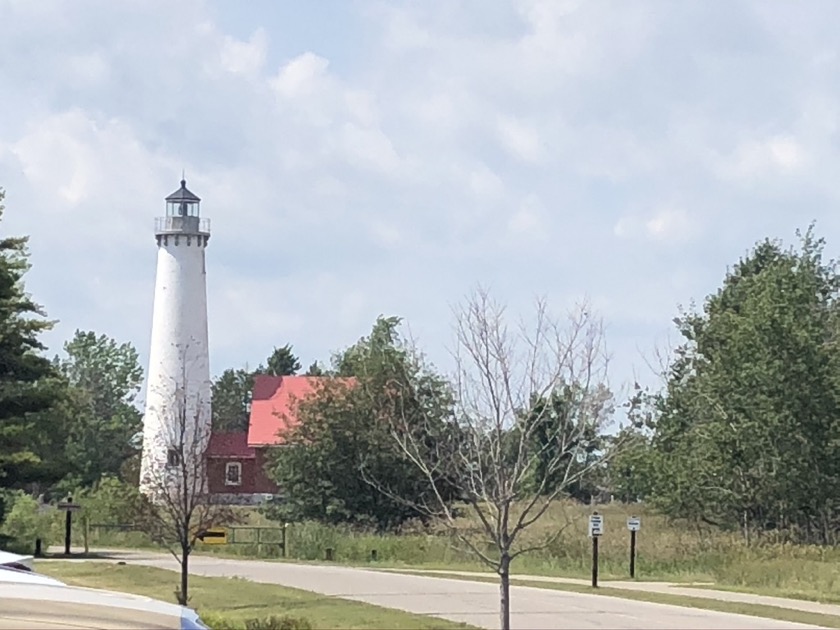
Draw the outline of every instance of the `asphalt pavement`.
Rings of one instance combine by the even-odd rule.
[[[424,615],[437,617],[490,629],[499,628],[497,585],[482,582],[411,575],[340,566],[311,565],[252,560],[226,559],[195,554],[190,561],[190,574],[214,577],[238,577],[257,582],[275,584]],[[609,629],[624,630],[647,629],[694,630],[720,628],[737,629],[813,628],[817,627],[743,615],[645,602],[612,597],[519,586],[512,586],[512,628],[555,630],[580,629]],[[115,551],[108,554],[109,560],[173,570],[179,569],[177,562],[171,555],[133,551]]]

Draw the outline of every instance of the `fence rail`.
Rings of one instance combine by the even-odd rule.
[[[246,526],[232,526],[224,528],[228,531],[226,544],[276,545],[280,548],[282,556],[286,556],[286,527]],[[90,523],[85,528],[86,548],[88,538],[97,538],[103,534],[117,534],[136,533],[145,534],[144,530],[136,524],[106,524]]]

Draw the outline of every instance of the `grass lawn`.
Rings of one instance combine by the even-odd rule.
[[[471,628],[467,625],[312,593],[280,586],[257,583],[235,578],[214,578],[191,576],[191,605],[214,629],[242,627],[246,619],[286,615],[305,618],[316,628],[357,629],[440,629]],[[179,577],[174,572],[157,568],[93,562],[38,561],[37,571],[74,585],[134,593],[172,602]],[[228,621],[220,625],[217,620]]]
[[[831,628],[840,628],[840,616],[829,615],[788,609],[765,605],[723,601],[652,592],[637,591],[600,586],[596,589],[586,585],[549,582],[537,582],[512,578],[510,583],[514,585],[606,596],[680,606],[760,617]],[[496,583],[497,579],[493,577],[469,577],[458,574],[436,573],[435,577]],[[430,576],[431,574],[407,570],[399,572],[414,575]]]

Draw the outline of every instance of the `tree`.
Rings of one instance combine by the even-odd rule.
[[[0,487],[22,487],[41,474],[45,461],[41,448],[43,438],[49,435],[51,428],[48,412],[56,402],[56,392],[61,389],[49,361],[42,354],[44,347],[38,337],[52,327],[52,322],[45,320],[44,312],[25,291],[23,278],[29,267],[26,237],[6,237],[0,239]],[[0,188],[0,217],[2,217],[4,192]]]
[[[147,498],[143,507],[139,512],[140,524],[153,540],[168,549],[180,564],[180,587],[177,592],[178,603],[187,605],[189,598],[189,558],[199,537],[209,528],[235,522],[235,513],[228,507],[211,502],[206,471],[206,456],[210,438],[209,419],[204,416],[204,406],[199,393],[191,389],[187,375],[187,366],[182,366],[182,372],[165,391],[173,393],[163,409],[159,410],[159,416],[167,429],[160,444],[147,445],[167,453],[165,465],[154,463],[145,471],[141,480]]]
[[[534,425],[528,446],[536,453],[532,476],[534,490],[550,491],[563,483],[567,471],[571,471],[574,481],[568,485],[567,491],[570,497],[588,503],[597,492],[599,456],[604,446],[604,438],[599,431],[612,412],[612,393],[605,387],[585,389],[578,383],[562,383],[548,395],[532,401],[524,426]]]
[[[537,302],[534,321],[509,330],[504,309],[480,289],[456,313],[456,371],[453,382],[455,405],[451,423],[429,422],[418,427],[415,419],[399,413],[392,415],[391,433],[402,452],[422,474],[430,491],[419,500],[404,496],[405,503],[444,524],[466,548],[500,576],[500,619],[503,630],[510,629],[510,565],[517,556],[545,547],[559,536],[559,531],[529,540],[523,535],[558,499],[568,496],[573,486],[601,461],[590,458],[590,443],[600,432],[611,400],[605,388],[606,362],[601,323],[583,306],[571,314],[565,324],[550,317],[544,302]],[[442,489],[454,487],[479,524],[473,529],[462,528]],[[392,497],[401,498],[382,478],[379,487]],[[555,413],[560,402],[566,411]]]
[[[227,369],[212,383],[212,413],[214,430],[221,432],[239,432],[248,430],[250,410],[250,402],[254,381],[254,374],[246,369]]]
[[[305,376],[324,376],[326,375],[324,370],[316,360],[308,367]]]
[[[752,533],[775,528],[797,539],[825,543],[833,542],[840,519],[840,500],[835,491],[840,478],[840,355],[837,351],[840,279],[834,262],[823,261],[824,241],[814,237],[813,226],[801,239],[800,249],[784,249],[779,242],[764,240],[726,274],[722,287],[705,301],[702,311],[686,311],[675,321],[683,339],[667,369],[665,389],[651,401],[654,429],[650,444],[654,467],[652,495],[655,502],[668,515],[686,517],[723,527],[740,527],[747,541]]]
[[[423,476],[406,459],[390,438],[388,414],[394,412],[394,395],[398,387],[400,410],[406,416],[426,419],[447,417],[448,411],[443,405],[445,381],[412,358],[397,332],[400,319],[379,317],[369,335],[333,358],[333,378],[326,376],[313,394],[296,405],[297,423],[284,434],[285,446],[272,452],[269,472],[284,492],[284,503],[276,512],[289,520],[312,519],[330,523],[351,523],[374,526],[380,530],[395,529],[408,520],[421,516],[411,507],[371,488],[368,478],[387,478],[399,495],[419,500],[428,490]]]
[[[261,365],[252,371],[247,368],[239,369],[227,369],[212,383],[212,408],[214,430],[222,432],[234,432],[247,431],[250,417],[250,402],[256,375],[286,376],[295,375],[301,368],[300,360],[294,355],[290,343],[279,348],[276,347],[266,360],[266,365]]]
[[[275,347],[272,353],[267,359],[265,367],[261,366],[256,372],[273,376],[288,376],[295,375],[301,368],[301,364],[298,358],[294,355],[291,345],[287,344],[279,348]]]
[[[106,474],[117,475],[123,463],[138,451],[137,437],[142,429],[142,415],[134,404],[139,393],[143,379],[143,372],[136,349],[129,343],[120,343],[105,335],[98,335],[94,332],[77,330],[72,339],[64,344],[65,357],[54,358],[54,364],[73,389],[74,410],[77,414],[68,430],[67,459],[75,463],[79,482],[84,486],[91,486]]]

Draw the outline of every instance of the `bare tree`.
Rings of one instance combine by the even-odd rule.
[[[385,415],[390,419],[392,433],[403,454],[414,463],[427,480],[430,491],[424,498],[401,498],[426,516],[437,518],[462,545],[500,576],[500,628],[510,629],[510,566],[517,556],[546,547],[558,538],[563,526],[541,536],[523,537],[523,533],[545,515],[551,505],[566,496],[570,488],[604,462],[590,455],[612,410],[613,398],[605,384],[607,363],[602,324],[584,305],[576,308],[564,319],[552,319],[544,301],[537,301],[532,321],[511,329],[506,321],[505,309],[480,288],[456,312],[456,371],[453,379],[454,407],[453,418],[444,429],[439,422],[419,423],[396,410]],[[453,488],[478,522],[474,528],[464,528],[450,502]],[[387,484],[375,484],[387,494]]]
[[[210,408],[205,402],[201,387],[190,383],[185,364],[180,375],[170,383],[157,384],[162,395],[157,398],[163,401],[154,414],[163,427],[157,444],[144,444],[144,448],[150,448],[159,454],[145,470],[141,479],[141,487],[147,499],[138,518],[141,525],[154,541],[169,550],[180,564],[180,588],[175,592],[180,605],[187,605],[189,597],[189,558],[197,540],[208,528],[235,522],[235,514],[230,507],[213,503],[209,491],[206,466],[211,427]]]

